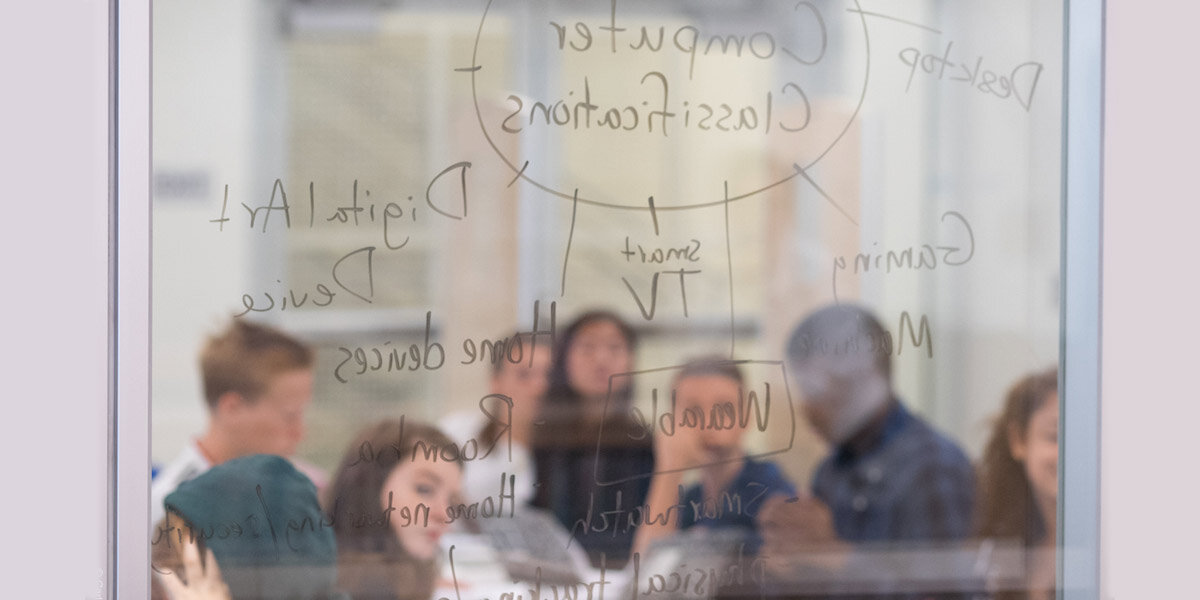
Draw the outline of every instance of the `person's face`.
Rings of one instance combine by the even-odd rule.
[[[628,372],[631,367],[631,355],[629,346],[618,325],[608,320],[600,320],[586,324],[578,330],[566,356],[568,381],[573,389],[584,397],[591,398],[604,397],[608,394],[609,378],[614,374]],[[623,377],[613,382],[618,385],[627,383]]]
[[[875,368],[868,359],[862,357],[834,358],[819,356],[794,367],[799,382],[802,399],[801,408],[803,414],[816,433],[829,443],[835,445],[846,441],[864,426],[888,399],[888,385],[886,377]]]
[[[461,482],[461,467],[457,463],[426,459],[420,455],[414,460],[400,462],[392,469],[384,483],[380,500],[382,509],[387,509],[389,500],[388,496],[391,492],[391,506],[398,511],[405,507],[415,512],[418,504],[423,504],[429,508],[428,526],[415,520],[407,524],[393,513],[390,523],[401,545],[408,554],[420,560],[432,559],[437,552],[440,539],[450,526],[447,508],[460,498]]]
[[[313,377],[312,370],[300,369],[282,373],[270,379],[264,391],[251,401],[238,396],[230,405],[228,421],[235,430],[234,434],[242,447],[242,454],[271,454],[288,457],[294,454],[305,433],[305,412],[312,399]]]
[[[513,400],[513,422],[531,422],[537,415],[542,397],[545,393],[548,385],[548,376],[551,360],[550,351],[546,346],[538,345],[531,360],[527,356],[519,363],[515,364],[506,361],[492,379],[492,393],[504,394]],[[531,346],[526,345],[526,352]]]
[[[682,421],[687,410],[694,411],[703,416],[706,427],[695,432],[701,454],[700,458],[703,463],[712,463],[734,458],[741,453],[741,441],[745,430],[736,420],[736,410],[739,400],[739,385],[734,379],[720,375],[713,374],[685,377],[675,383],[675,418],[677,423]],[[692,430],[676,428],[675,435],[687,435]],[[714,417],[719,428],[712,428]]]
[[[833,432],[835,428],[834,423],[838,408],[842,402],[840,393],[832,377],[814,360],[796,368],[802,401],[800,405],[802,413],[817,434],[828,442],[835,442]]]
[[[1026,476],[1035,495],[1043,501],[1055,501],[1057,497],[1058,483],[1057,478],[1058,468],[1058,405],[1056,393],[1051,393],[1031,416],[1023,436],[1019,430],[1015,428],[1009,432],[1010,449],[1014,458],[1023,465]]]

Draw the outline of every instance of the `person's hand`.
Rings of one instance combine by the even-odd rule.
[[[222,579],[218,565],[211,549],[207,549],[204,564],[200,560],[198,544],[184,544],[182,551],[183,566],[182,570],[188,581],[186,585],[176,571],[162,575],[161,582],[172,600],[232,600],[229,589]]]
[[[636,530],[632,552],[644,555],[654,540],[668,535],[679,527],[682,517],[678,509],[672,510],[680,500],[685,470],[698,466],[701,455],[700,438],[693,429],[678,428],[670,436],[660,431],[653,436],[654,456],[654,469],[644,506],[647,515],[666,515],[661,520],[647,518]],[[676,517],[670,518],[673,511]]]
[[[764,503],[757,517],[757,524],[764,541],[761,554],[765,556],[768,570],[778,573],[788,571],[795,563],[822,564],[828,567],[836,567],[842,560],[849,546],[837,536],[831,509],[823,501],[808,495],[803,495],[795,498],[773,496]]]
[[[676,428],[672,435],[667,435],[660,431],[653,438],[656,471],[671,471],[687,469],[700,466],[703,455],[699,434],[695,428]]]
[[[832,512],[826,504],[817,498],[806,494],[793,498],[788,498],[778,495],[773,496],[766,501],[759,513],[758,520],[761,527],[780,542],[789,541],[798,544],[812,546],[831,543],[838,540],[834,525]]]

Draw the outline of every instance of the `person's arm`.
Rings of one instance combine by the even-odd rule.
[[[789,574],[801,564],[826,570],[837,570],[843,568],[849,557],[852,546],[838,537],[830,508],[819,499],[806,493],[801,493],[798,497],[788,498],[782,495],[775,495],[765,502],[758,514],[757,525],[764,542],[760,555],[769,571],[777,575]]]
[[[912,592],[897,593],[896,598],[925,598],[925,594],[913,590],[914,573],[953,572],[963,557],[946,551],[949,547],[928,544],[961,539],[969,534],[973,494],[973,478],[970,466],[960,454],[946,453],[919,470],[917,475],[898,484],[904,492],[891,514],[892,526],[885,541],[892,544],[862,546],[839,539],[829,507],[818,499],[804,494],[792,502],[779,497],[768,500],[759,514],[759,527],[765,540],[761,555],[770,573],[783,581],[805,581],[805,573],[815,572],[832,586],[845,586],[847,590],[871,590],[875,593],[904,589]]]
[[[652,479],[641,524],[637,528],[633,549],[634,552],[644,555],[646,551],[654,540],[667,536],[679,529],[678,503],[680,496],[679,492],[683,479],[683,472],[657,473]]]
[[[667,536],[681,528],[680,502],[682,494],[682,482],[687,468],[694,466],[695,458],[698,454],[699,442],[697,436],[690,430],[679,429],[672,435],[659,434],[654,437],[654,467],[655,473],[652,477],[641,522],[635,534],[633,552],[644,554],[654,540]]]

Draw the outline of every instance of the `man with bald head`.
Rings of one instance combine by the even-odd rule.
[[[787,362],[801,389],[801,410],[815,431],[831,446],[831,453],[819,464],[811,484],[811,493],[792,500],[772,499],[759,514],[766,540],[764,555],[796,557],[820,548],[836,567],[861,544],[945,542],[965,538],[970,532],[974,485],[972,468],[966,456],[954,443],[904,407],[891,387],[891,338],[875,317],[859,306],[841,304],[825,307],[811,314],[792,332],[787,349]]]

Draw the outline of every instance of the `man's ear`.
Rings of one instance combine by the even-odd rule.
[[[238,412],[247,405],[245,397],[239,392],[231,390],[222,394],[218,397],[213,410],[214,416],[219,417],[230,416]]]

